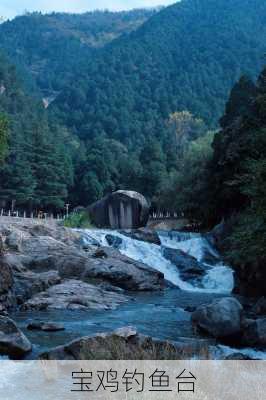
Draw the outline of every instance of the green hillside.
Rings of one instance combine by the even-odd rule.
[[[266,50],[266,2],[259,0],[184,0],[160,11],[134,32],[113,42],[104,49],[93,62],[89,63],[86,72],[61,93],[53,107],[57,115],[73,132],[86,139],[104,133],[129,145],[141,144],[147,136],[154,135],[160,138],[163,134],[165,121],[173,111],[189,110],[195,115],[203,118],[210,125],[215,126],[224,109],[226,99],[232,86],[244,72],[254,77],[262,66],[264,54]]]
[[[55,95],[63,88],[70,79],[76,78],[82,68],[87,65],[88,61],[92,56],[96,48],[101,48],[113,40],[136,29],[152,15],[157,11],[154,10],[132,10],[134,11],[116,13],[105,11],[98,11],[81,14],[70,14],[56,13],[45,15],[38,13],[26,14],[0,25],[0,39],[1,47],[17,66],[29,85],[34,85],[47,97]]]

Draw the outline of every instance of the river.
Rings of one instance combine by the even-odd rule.
[[[234,274],[230,266],[224,264],[219,254],[207,239],[205,235],[194,233],[187,233],[172,231],[158,231],[161,242],[161,246],[130,238],[116,231],[104,230],[81,230],[84,241],[90,244],[96,242],[103,246],[108,246],[105,235],[110,234],[121,239],[118,249],[122,253],[134,259],[142,262],[164,273],[165,278],[171,283],[172,288],[157,292],[127,293],[133,300],[112,311],[64,311],[60,310],[32,312],[17,312],[11,315],[33,344],[34,350],[30,357],[36,357],[40,352],[65,343],[79,337],[112,330],[127,325],[133,325],[142,333],[158,338],[172,340],[178,340],[182,337],[193,338],[195,334],[190,321],[191,315],[190,310],[201,304],[210,302],[217,297],[230,296],[234,286]],[[165,247],[181,250],[197,259],[206,268],[203,276],[194,280],[185,280],[181,278],[179,269],[163,256]],[[26,328],[29,322],[38,319],[44,321],[52,321],[64,324],[65,331],[53,333],[34,331],[28,331]],[[266,359],[266,354],[255,349],[241,349],[241,352],[259,358]],[[224,346],[216,348],[224,354],[230,354],[235,350]]]

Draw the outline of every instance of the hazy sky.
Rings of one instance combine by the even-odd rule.
[[[0,16],[7,18],[11,18],[19,14],[22,14],[25,10],[30,11],[38,11],[49,12],[53,11],[76,12],[84,12],[89,10],[100,9],[123,10],[144,7],[151,7],[161,5],[168,5],[173,3],[178,0],[0,0]]]

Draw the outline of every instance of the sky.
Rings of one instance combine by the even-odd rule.
[[[122,10],[126,10],[134,8],[151,7],[162,5],[168,5],[173,3],[177,0],[0,0],[0,17],[5,19],[14,17],[22,14],[26,11],[36,11],[49,12],[56,11],[78,13],[85,12],[91,10],[99,9]]]

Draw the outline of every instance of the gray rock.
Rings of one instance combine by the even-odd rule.
[[[164,247],[166,248],[163,248],[163,256],[178,268],[179,271],[182,278],[187,279],[199,276],[201,276],[205,273],[206,269],[207,268],[202,265],[193,257],[180,250],[171,248]]]
[[[20,249],[21,244],[23,239],[23,235],[18,231],[13,231],[6,237],[6,241],[5,242],[7,247],[12,250],[17,251],[21,250]]]
[[[13,291],[14,281],[12,269],[5,255],[0,255],[0,310],[1,314],[5,314],[6,313],[8,309],[12,308],[15,304],[16,302],[14,294],[13,296]]]
[[[27,310],[44,310],[51,309],[88,310],[86,309],[104,310],[113,309],[129,300],[127,296],[113,292],[104,290],[94,285],[75,280],[64,281],[62,284],[52,286],[45,291],[37,294],[25,303],[23,304],[22,309]]]
[[[0,255],[0,295],[1,295],[8,292],[12,287],[14,282],[13,278],[13,274],[10,265],[5,257],[6,256]]]
[[[61,279],[59,276],[57,271],[52,271],[37,273],[30,271],[22,271],[24,272],[15,273],[15,283],[14,294],[17,300],[17,304],[22,304],[37,293],[42,292],[52,286],[60,283]]]
[[[88,207],[89,214],[92,221],[97,227],[101,228],[124,229],[138,228],[141,227],[146,226],[149,216],[149,207],[147,201],[144,196],[139,193],[132,191],[126,191],[120,190],[111,194],[110,194]]]
[[[6,355],[13,359],[18,359],[23,357],[30,352],[32,348],[31,344],[27,338],[10,318],[4,316],[0,316],[0,355]]]
[[[266,318],[263,318],[252,321],[250,321],[246,326],[244,330],[243,339],[244,344],[245,344],[249,346],[260,346],[265,347],[266,345]]]
[[[109,234],[108,233],[105,237],[106,240],[109,245],[117,249],[119,249],[121,246],[123,242],[121,238],[120,237]]]
[[[97,251],[97,258],[93,257],[88,260],[84,274],[82,275],[83,279],[95,279],[101,282],[104,281],[110,282],[111,284],[127,290],[138,290],[142,291],[153,290],[157,290],[161,289],[165,286],[164,275],[160,272],[142,263],[129,258],[113,248],[102,248]]]
[[[21,247],[22,251],[16,261],[20,265],[16,268],[21,271],[20,278],[25,272],[23,268],[35,273],[43,273],[52,270],[57,270],[61,279],[75,279],[88,281],[97,280],[97,283],[102,282],[107,282],[123,289],[132,290],[156,290],[162,288],[164,284],[163,274],[139,262],[133,260],[123,255],[115,249],[109,248],[99,248],[95,251],[85,252],[72,245],[67,245],[53,238],[44,236],[40,237],[32,237],[25,239]]]
[[[125,290],[116,286],[109,284],[111,283],[105,282],[101,282],[103,283],[99,283],[97,286],[102,289],[106,291],[109,291],[119,293],[124,293],[125,291]]]
[[[51,322],[44,322],[38,321],[34,321],[30,323],[29,323],[27,327],[28,330],[38,330],[46,332],[54,332],[61,331],[65,330],[65,327],[63,325]]]
[[[90,249],[91,246],[96,246],[96,247],[100,246],[100,244],[97,240],[93,238],[88,235],[84,236],[81,236],[77,241],[77,245],[86,251]]]
[[[150,243],[158,245],[161,245],[161,241],[157,232],[153,230],[145,228],[139,228],[141,229],[137,229],[121,230],[120,233],[122,234],[133,239]]]
[[[208,305],[203,305],[197,308],[197,309],[192,315],[192,320],[194,324],[214,337],[219,338],[228,337],[239,333],[241,329],[241,325],[243,308],[239,302],[234,298],[229,297],[227,298],[219,299],[214,301]]]
[[[180,341],[180,343],[158,340],[138,333],[136,329],[132,327],[125,327],[110,333],[100,333],[94,336],[83,337],[65,345],[53,349],[40,355],[40,359],[53,360],[138,360],[142,359],[151,360],[171,360],[190,359],[197,354],[202,354],[203,350],[207,353],[208,345],[205,340],[204,342],[194,340]]]
[[[49,237],[55,240],[63,243],[66,245],[73,245],[77,242],[81,235],[79,232],[71,229],[66,228],[60,225],[56,225],[56,224],[49,226],[51,225],[44,224],[46,225],[39,223],[41,224],[36,224],[29,229],[28,232],[33,236],[37,238],[44,237]]]

